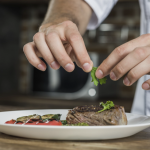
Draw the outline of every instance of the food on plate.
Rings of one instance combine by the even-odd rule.
[[[90,126],[86,123],[78,123],[76,124],[66,124],[66,126]]]
[[[15,124],[30,125],[55,125],[59,126],[63,124],[62,123],[60,120],[61,114],[47,114],[42,116],[35,114],[33,115],[32,115],[20,117],[15,120],[13,119],[4,123],[9,124]]]
[[[41,119],[41,116],[39,115],[34,114],[34,115],[25,116],[17,118],[16,121],[16,122],[20,122],[25,123],[30,120],[32,120],[37,121]]]
[[[124,109],[124,107],[116,105],[115,105],[109,109],[102,111],[105,108],[102,105],[98,106],[92,106],[94,105],[88,106],[85,105],[85,106],[76,107],[71,110],[70,109],[67,115],[67,119],[66,117],[67,124],[71,124],[86,123],[90,126],[95,126],[112,125],[127,125],[127,118]]]
[[[68,126],[95,126],[114,125],[127,125],[127,118],[124,109],[124,107],[116,105],[111,101],[107,101],[106,103],[101,102],[99,106],[92,106],[94,105],[89,106],[85,105],[86,106],[78,106],[74,108],[71,110],[69,110],[67,115],[66,120],[60,120],[61,116],[61,114],[48,114],[41,116],[37,114],[27,116],[23,116],[18,118],[15,120],[13,119],[4,123],[8,124],[12,124],[31,125],[52,125],[63,126],[61,125]]]
[[[48,120],[56,120],[54,119],[59,120],[60,120],[61,114],[49,114],[41,116],[41,118],[44,122]]]
[[[91,73],[92,81],[91,82],[95,83],[93,84],[97,86],[98,84],[98,83],[102,84],[101,85],[106,83],[107,78],[105,77],[101,79],[98,79],[96,78],[95,73],[98,67],[93,67]],[[99,82],[97,81],[99,80]]]
[[[4,122],[7,124],[15,124],[16,120],[13,120],[13,119],[9,121]]]

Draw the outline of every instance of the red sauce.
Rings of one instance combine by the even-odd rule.
[[[17,122],[15,120],[11,120],[4,123],[9,124],[17,124],[30,125],[47,125],[60,126],[62,125],[61,121],[58,121],[54,120],[50,121],[42,122],[42,120],[37,120],[39,121],[35,120],[37,121],[29,120],[29,121],[25,123],[19,122],[15,123]]]

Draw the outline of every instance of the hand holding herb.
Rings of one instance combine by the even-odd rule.
[[[95,73],[98,67],[93,67],[91,72],[92,82],[94,82],[94,86],[95,84],[97,87],[98,84],[100,82],[101,85],[106,83],[107,78],[105,77],[101,79],[99,79],[96,78]],[[100,81],[98,82],[98,80]]]

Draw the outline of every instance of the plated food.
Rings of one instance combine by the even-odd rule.
[[[90,126],[95,126],[112,125],[127,125],[127,118],[124,109],[124,107],[116,105],[112,108],[108,110],[103,111],[99,113],[98,111],[102,110],[104,108],[101,106],[95,106],[91,105],[93,106],[86,106],[76,107],[71,110],[70,109],[67,115],[67,119],[66,117],[67,124],[71,124],[86,123]]]
[[[41,116],[37,114],[26,116],[20,117],[15,120],[13,119],[4,123],[8,124],[12,124],[31,125],[50,125],[63,126],[61,125],[70,126],[97,126],[116,125],[127,125],[127,118],[124,109],[124,107],[116,105],[111,101],[107,101],[104,105],[103,101],[101,104],[100,102],[100,106],[92,106],[94,105],[89,106],[85,105],[86,106],[80,106],[76,107],[71,110],[69,110],[67,115],[66,120],[61,120],[61,114],[49,114],[43,115]]]
[[[56,126],[62,125],[62,122],[60,120],[61,114],[47,114],[42,116],[35,114],[33,115],[32,115],[20,117],[15,120],[13,119],[4,123],[9,124],[14,124],[29,125],[58,125]]]

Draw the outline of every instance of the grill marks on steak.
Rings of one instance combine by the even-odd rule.
[[[94,126],[111,125],[125,125],[127,124],[127,120],[126,115],[124,109],[124,107],[115,105],[115,107],[111,109],[103,111],[103,112],[98,113],[98,111],[104,109],[100,106],[84,106],[76,107],[71,110],[69,110],[68,114],[66,119],[68,124],[84,123],[82,122],[89,124],[90,126]]]

